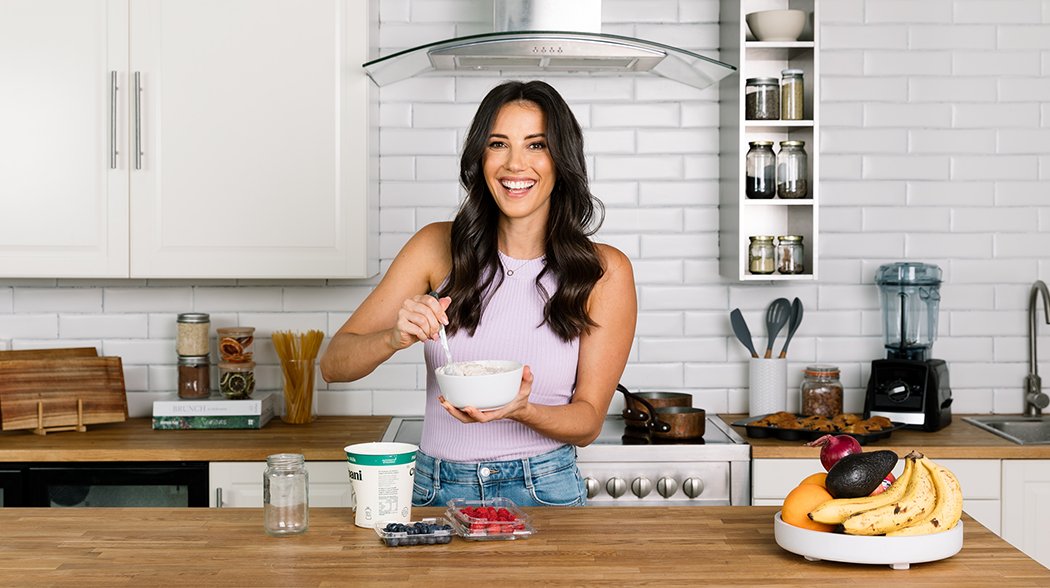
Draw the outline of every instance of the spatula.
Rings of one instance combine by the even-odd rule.
[[[752,358],[758,358],[759,356],[753,344],[750,331],[742,314],[739,308],[732,310],[730,315],[732,328],[734,333],[738,339],[749,351]]]
[[[767,309],[766,318],[767,331],[768,335],[767,342],[767,347],[763,358],[768,359],[772,357],[772,351],[775,339],[778,333],[789,320],[791,311],[791,302],[784,298],[776,298]]]
[[[801,322],[804,310],[801,300],[796,296],[792,303],[790,321],[788,325],[788,332],[787,337],[778,358],[785,358],[789,344],[798,328]]]

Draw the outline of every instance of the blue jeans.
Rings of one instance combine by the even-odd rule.
[[[587,501],[582,479],[576,464],[576,452],[573,446],[567,445],[553,451],[534,457],[515,460],[468,463],[441,461],[417,450],[414,479],[413,506],[445,506],[451,499],[486,500],[501,497],[511,499],[517,506],[583,506]]]

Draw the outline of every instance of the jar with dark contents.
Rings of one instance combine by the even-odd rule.
[[[831,418],[843,413],[843,389],[839,379],[839,367],[828,365],[814,365],[806,367],[801,387],[801,411],[804,416],[823,416]]]
[[[808,158],[804,146],[804,141],[796,140],[780,141],[781,148],[776,157],[776,193],[780,198],[789,199],[799,199],[808,197]]]
[[[210,364],[208,356],[179,356],[178,361],[178,398],[183,399],[198,399],[210,397]]]
[[[255,378],[254,374],[255,362],[250,361],[246,362],[219,362],[219,389],[223,396],[229,399],[248,399],[255,390]]]
[[[780,120],[780,87],[779,80],[774,77],[747,78],[745,89],[745,119],[750,120]]]

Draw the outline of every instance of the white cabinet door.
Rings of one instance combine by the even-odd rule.
[[[209,507],[246,507],[261,508],[263,504],[263,493],[262,480],[266,466],[265,462],[211,462],[209,466]],[[352,507],[350,486],[346,462],[306,462],[309,478],[309,503],[311,507]]]
[[[1044,566],[1050,567],[1050,533],[1046,530],[1050,524],[1050,460],[1004,460],[1003,465],[1002,490],[1003,496],[1002,537]]]
[[[126,277],[128,273],[128,201],[126,67],[127,62],[128,0],[4,0],[0,5],[0,277]]]
[[[132,107],[132,138],[141,141],[141,162],[131,172],[131,277],[365,277],[378,272],[374,188],[369,185],[368,115],[370,85],[360,65],[367,59],[367,2],[337,0],[132,0],[129,74],[140,79],[141,110]]]

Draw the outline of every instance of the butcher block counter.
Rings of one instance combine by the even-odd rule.
[[[781,549],[773,538],[773,507],[600,508],[529,508],[537,534],[525,540],[476,542],[456,538],[447,545],[386,547],[372,530],[354,527],[350,509],[311,509],[310,531],[298,536],[274,538],[264,534],[261,509],[0,509],[3,548],[0,552],[0,585],[141,586],[148,585],[257,586],[466,585],[697,585],[805,587],[849,581],[867,585],[1041,587],[1050,586],[1050,572],[966,516],[963,550],[949,559],[914,565],[909,570],[892,570],[888,566],[811,562]],[[412,518],[440,515],[439,508],[416,508]]]
[[[390,421],[389,416],[322,416],[312,423],[304,425],[288,425],[276,417],[260,430],[153,430],[150,418],[133,418],[124,422],[90,426],[86,432],[64,432],[38,436],[27,430],[0,432],[0,462],[42,461],[65,462],[192,461],[264,461],[268,455],[281,452],[302,453],[309,461],[339,461],[347,459],[343,450],[346,445],[380,440]]]
[[[953,415],[952,423],[940,431],[932,432],[903,429],[893,431],[888,438],[874,442],[867,446],[873,449],[886,449],[895,451],[899,455],[905,455],[912,450],[919,450],[932,459],[1050,459],[1050,445],[1019,445],[988,432],[962,420],[963,415]],[[819,454],[814,448],[805,446],[803,441],[787,441],[774,438],[748,438],[745,426],[732,427],[752,446],[752,458],[812,458]],[[749,418],[742,414],[721,414],[721,418],[728,424]]]

